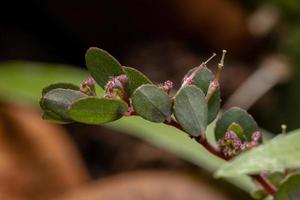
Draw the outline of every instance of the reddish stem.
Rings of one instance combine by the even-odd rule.
[[[225,160],[229,160],[230,158],[225,156],[219,149],[210,144],[206,138],[207,137],[201,136],[193,138],[199,143],[208,151],[214,155]],[[251,177],[255,179],[269,194],[274,196],[276,194],[277,190],[266,178],[261,175],[252,175]],[[168,125],[172,126],[179,129],[180,130],[184,131],[180,124],[176,122],[176,121],[172,119],[171,121],[165,121],[164,123]]]
[[[193,137],[196,141],[202,145],[205,149],[214,155],[225,160],[230,160],[230,158],[225,156],[220,150],[209,143],[205,136],[200,136],[198,137]],[[269,194],[273,196],[276,194],[277,190],[266,178],[261,175],[251,175],[251,177],[255,179]],[[164,121],[165,124],[172,126],[176,128],[185,132],[179,123],[177,122],[173,119],[169,120]],[[134,112],[130,114],[132,116],[137,114]]]
[[[274,187],[266,178],[261,175],[252,175],[250,176],[256,180],[256,181],[260,183],[260,184],[270,195],[274,196],[276,194],[277,190],[278,189]]]
[[[218,157],[222,158],[226,160],[228,160],[228,158],[223,155],[219,149],[218,149],[212,145],[207,141],[206,137],[200,136],[198,137],[193,137],[195,140],[203,146],[204,146],[206,150],[207,150],[211,153]],[[168,125],[172,126],[180,130],[184,131],[180,124],[178,123],[173,119],[169,120],[171,121],[165,121],[164,123]]]
[[[173,119],[169,120],[163,121],[165,122],[163,123],[174,127],[182,131],[184,131],[180,124],[178,123]]]
[[[219,149],[210,144],[206,138],[207,137],[201,136],[197,138],[196,137],[196,141],[199,143],[207,150],[211,153],[218,157],[219,157],[225,160],[229,160],[229,158],[224,155]]]

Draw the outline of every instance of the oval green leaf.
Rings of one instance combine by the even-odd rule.
[[[129,67],[124,67],[124,70],[127,76],[128,80],[128,92],[129,96],[131,96],[137,88],[144,84],[152,84],[152,82],[142,73],[136,69]]]
[[[64,119],[70,119],[69,115],[68,114],[68,109],[71,104],[78,100],[82,98],[86,98],[88,96],[78,91],[77,91],[69,89],[62,89],[58,88],[60,89],[54,89],[46,93],[42,98],[40,103],[42,108],[46,111],[51,111]]]
[[[72,104],[69,109],[69,116],[75,121],[88,124],[101,124],[109,122],[114,121],[122,117],[123,115],[127,110],[128,109],[127,104],[120,100],[115,99],[101,98],[93,97],[89,97],[87,98],[81,99]]]
[[[179,90],[175,97],[174,112],[176,119],[180,124],[185,131],[192,136],[196,137],[200,135],[205,133],[206,128],[207,124],[207,105],[205,99],[205,95],[198,87],[191,85],[192,86],[187,86]]]
[[[62,117],[51,111],[44,111],[43,116],[42,114],[42,119],[53,123],[62,124],[67,124],[72,122],[74,121],[63,119]]]
[[[147,120],[154,122],[164,122],[166,119],[171,117],[172,111],[172,102],[168,95],[160,88],[154,85],[148,84],[144,85],[143,85],[136,89],[137,90],[133,93],[132,100],[133,105],[135,112],[136,112],[142,117]]]
[[[280,187],[275,197],[275,200],[299,200],[300,198],[300,174],[296,174],[288,178],[288,180],[283,183]]]
[[[257,124],[251,115],[250,115],[244,110],[240,108],[234,107],[223,113],[223,115],[218,120],[216,124],[215,131],[215,137],[217,141],[222,138],[223,138],[228,129],[232,123],[236,123],[237,124],[243,129],[244,137],[240,139],[244,139],[247,141],[251,141],[251,137],[254,132],[258,130],[258,128]]]
[[[209,124],[215,120],[220,110],[221,98],[221,93],[219,89],[218,88],[214,94],[213,94],[208,102],[208,124]]]
[[[300,167],[300,149],[299,145],[300,137],[300,130],[298,130],[286,135],[280,135],[267,142],[266,143],[246,152],[243,153],[231,161],[226,163],[217,171],[216,176],[221,177],[231,177],[238,176],[244,174],[257,174],[263,171],[266,171],[271,173],[276,172],[283,172],[287,169],[295,169]]]
[[[120,75],[125,73],[124,72],[120,63],[112,56],[107,52],[101,49],[94,47],[92,47],[87,50],[85,57],[86,61],[86,65],[92,76],[99,85],[104,89],[106,85],[110,78],[111,77]]]
[[[234,122],[228,127],[227,131],[228,130],[229,131],[233,131],[239,138],[243,138],[244,134],[244,130],[238,123]]]
[[[43,88],[42,93],[42,95],[44,95],[48,92],[54,89],[62,88],[63,89],[70,89],[79,91],[80,87],[79,89],[79,86],[76,85],[71,83],[53,83],[55,84],[51,84]]]
[[[208,90],[209,84],[210,86],[211,81],[213,81],[214,77],[213,73],[207,67],[203,67],[195,76],[192,83],[194,85],[201,89],[204,93],[206,95]],[[217,89],[215,93],[213,94],[208,103],[208,117],[207,122],[208,124],[212,122],[217,116],[220,109],[221,97],[220,89]],[[186,76],[190,75],[196,68],[193,68],[188,72]]]

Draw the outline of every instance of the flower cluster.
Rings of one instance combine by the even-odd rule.
[[[95,80],[91,77],[87,78],[80,86],[80,91],[90,96],[96,96],[95,87]]]
[[[126,75],[119,75],[121,76],[111,77],[110,79],[107,83],[105,87],[105,97],[110,98],[117,98],[124,99],[126,95],[126,93],[125,88],[128,80]]]
[[[247,150],[248,150],[256,146],[257,146],[258,142],[261,138],[261,132],[259,131],[254,132],[251,137],[251,141],[244,141],[238,137],[236,133],[233,131],[230,130],[226,132],[223,138],[218,141],[218,144],[221,150],[225,157],[230,158],[237,155],[241,152]]]
[[[159,87],[163,89],[165,92],[169,94],[169,93],[173,87],[174,84],[173,83],[171,80],[168,80],[166,81],[162,84],[159,85]]]

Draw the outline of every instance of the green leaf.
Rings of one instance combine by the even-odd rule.
[[[66,89],[78,90],[80,89],[79,86],[76,85],[71,83],[53,83],[55,84],[51,84],[47,86],[44,89],[43,87],[42,94],[43,95],[44,95],[51,90],[59,88]]]
[[[239,138],[242,138],[244,134],[244,129],[237,123],[233,122],[228,128],[227,130],[229,131],[233,131]]]
[[[101,49],[94,47],[92,47],[87,50],[85,57],[86,59],[86,65],[92,76],[99,85],[104,89],[105,86],[111,77],[120,75],[125,73],[124,72],[120,63],[112,56],[107,52]]]
[[[215,137],[217,141],[222,138],[223,138],[228,129],[232,123],[235,123],[242,127],[244,135],[242,136],[245,136],[239,139],[246,139],[247,141],[251,141],[251,137],[254,132],[258,130],[258,128],[257,124],[251,115],[250,115],[244,110],[240,108],[234,107],[227,111],[223,113],[223,114],[218,120],[216,124],[215,131]]]
[[[73,83],[79,85],[89,75],[86,70],[82,70],[78,67],[72,67],[68,65],[58,64],[52,64],[35,62],[19,61],[0,62],[0,93],[1,99],[18,103],[34,104],[34,106],[38,106],[38,100],[44,87],[53,83],[58,82],[68,82]],[[98,90],[96,94],[102,94],[103,92]]]
[[[129,96],[131,96],[135,90],[139,87],[144,84],[152,84],[152,82],[143,74],[139,71],[133,68],[129,67],[124,67],[124,70],[127,76],[128,80],[128,90]]]
[[[206,128],[207,124],[207,106],[204,93],[198,88],[192,85],[191,86],[187,86],[179,90],[175,97],[174,110],[174,114],[177,120],[185,131],[191,135],[195,137],[205,133]]]
[[[154,122],[164,122],[166,119],[171,117],[172,111],[172,102],[168,95],[160,88],[154,85],[148,84],[139,87],[133,94],[132,101],[134,109],[140,116],[147,120]]]
[[[213,94],[208,102],[208,124],[209,124],[216,119],[217,116],[220,110],[221,97],[221,93],[219,89],[218,88],[214,94]]]
[[[268,181],[271,183],[272,183],[273,186],[278,187],[280,186],[286,175],[285,173],[279,172],[275,172],[273,173],[267,177]]]
[[[193,79],[193,83],[191,83],[199,88],[203,91],[206,96],[208,89],[208,88],[211,82],[214,78],[214,76],[212,72],[207,67],[203,67],[195,76]],[[217,89],[215,93],[213,94],[208,103],[208,117],[207,122],[208,124],[212,122],[217,116],[220,109],[221,96],[220,89]],[[193,68],[188,72],[186,76],[190,75],[196,68]]]
[[[128,109],[127,104],[120,100],[115,99],[101,98],[93,97],[89,97],[87,98],[81,99],[75,102],[70,106],[69,110],[69,114],[71,118],[75,121],[88,124],[100,124],[110,122],[118,119],[122,117],[123,115],[127,110]]]
[[[262,145],[241,154],[231,161],[225,164],[217,171],[216,175],[219,177],[231,177],[238,176],[242,174],[257,174],[263,171],[271,172],[284,172],[285,169],[292,169],[300,167],[300,148],[299,144],[300,138],[300,129],[292,132],[287,135],[280,135]]]
[[[210,83],[214,78],[214,76],[210,69],[206,68],[208,67],[203,67],[202,69],[198,71],[193,79],[193,80],[192,84],[198,87],[199,88],[206,94],[207,91]],[[192,69],[186,74],[186,77],[192,74],[195,69],[196,71],[197,67],[196,67]]]
[[[51,111],[60,116],[64,119],[70,119],[68,112],[69,106],[76,101],[83,98],[87,97],[88,96],[78,91],[73,90],[69,89],[53,89],[45,94],[42,98],[41,101],[42,108],[47,111]]]
[[[67,120],[63,118],[57,114],[51,111],[44,111],[43,116],[42,114],[42,119],[46,120],[47,121],[59,124],[67,124],[72,122],[71,120]]]
[[[262,200],[268,200],[265,198],[269,195],[268,194],[264,189],[261,189],[251,192],[251,195],[253,199]]]
[[[300,198],[300,174],[295,174],[288,178],[288,180],[283,183],[277,192],[277,193],[275,196],[275,200],[299,200]]]

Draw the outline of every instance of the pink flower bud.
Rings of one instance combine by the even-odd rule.
[[[95,82],[93,78],[91,77],[87,78],[80,86],[80,91],[90,96],[94,96],[96,95],[95,88]]]
[[[242,145],[242,141],[240,139],[236,139],[233,141],[233,145],[234,149],[240,149],[241,145]]]
[[[184,84],[189,85],[191,85],[193,83],[193,79],[189,77],[185,77],[184,80]]]
[[[219,87],[219,83],[216,81],[212,81],[209,86],[209,88],[213,89],[217,89]]]
[[[259,131],[257,131],[253,133],[252,136],[252,140],[257,142],[261,137],[261,132]]]
[[[91,77],[87,78],[84,82],[84,84],[89,85],[87,86],[91,86],[95,84],[95,80]]]
[[[165,92],[169,93],[170,91],[173,87],[173,82],[169,80],[168,80],[164,82],[165,83],[160,85],[160,86]]]
[[[116,77],[116,79],[120,81],[123,85],[126,85],[128,81],[128,79],[126,75],[123,74]]]
[[[242,143],[240,147],[240,148],[242,151],[246,149],[247,145],[246,143]]]
[[[232,131],[227,131],[224,136],[225,141],[226,140],[233,139],[237,138],[237,135]]]
[[[171,89],[173,88],[173,82],[169,80],[168,80],[164,82],[164,87]]]

